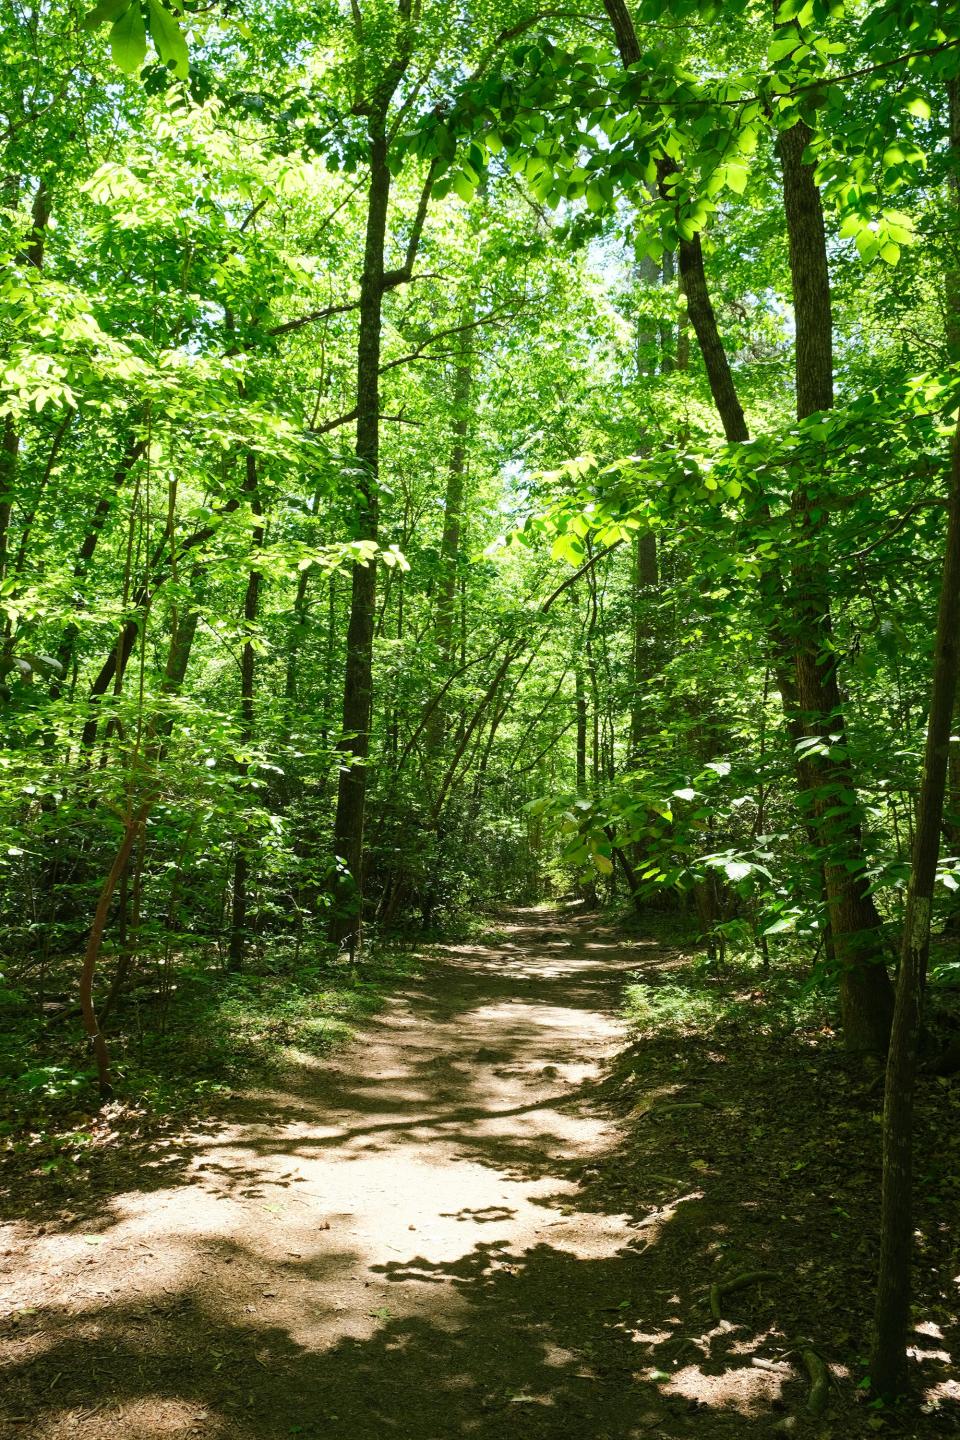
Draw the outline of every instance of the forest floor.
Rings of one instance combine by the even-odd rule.
[[[897,1413],[857,1401],[875,1255],[880,1090],[875,1078],[848,1064],[829,1035],[781,1025],[766,1007],[763,982],[750,981],[709,1022],[697,1011],[689,958],[653,939],[641,940],[592,915],[528,910],[507,916],[486,940],[434,950],[358,1037],[325,1061],[306,1056],[273,1084],[232,1097],[208,1121],[131,1148],[69,1199],[7,1206],[0,1237],[3,1290],[1,1438],[142,1440],[181,1435],[233,1440],[500,1440],[675,1440],[793,1433],[837,1440],[880,1433],[920,1437],[955,1433],[960,1413],[956,1164],[948,1157],[960,1110],[960,1082],[926,1081],[921,1094],[916,1404]],[[812,1346],[831,1366],[826,1413],[811,1417],[802,1354]],[[773,1275],[724,1294],[720,1321],[710,1315],[709,1288],[760,1269]],[[624,984],[639,977],[633,1012],[651,1022],[630,1033],[621,1015]]]

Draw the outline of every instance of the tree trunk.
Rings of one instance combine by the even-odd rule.
[[[297,669],[301,645],[306,637],[308,612],[307,593],[310,574],[309,568],[299,574],[293,608],[286,667],[284,690],[284,697],[292,706],[295,702],[297,697]]]
[[[578,661],[575,665],[576,754],[576,787],[578,794],[585,795],[587,790],[587,704],[582,665]]]
[[[849,759],[830,760],[830,783],[838,787],[839,798],[818,808],[805,801],[808,814],[831,832],[817,831],[821,843],[834,851],[825,872],[831,928],[842,970],[840,979],[845,1041],[850,1049],[884,1051],[892,1006],[892,988],[877,947],[879,918],[866,888],[855,788]],[[783,139],[784,191],[797,326],[797,399],[800,418],[832,403],[832,333],[829,281],[820,197],[811,168],[801,162],[806,143],[803,122]],[[795,565],[789,590],[780,576],[770,586],[767,608],[776,654],[794,654],[799,702],[807,711],[808,734],[828,734],[843,723],[835,664],[830,648],[829,603],[822,573],[810,566],[805,574]],[[678,243],[678,266],[690,322],[697,338],[714,402],[728,442],[746,442],[749,433],[707,286],[699,235]],[[622,0],[603,0],[625,67],[640,59],[640,51],[629,10]],[[673,198],[668,179],[676,163],[665,159],[658,164],[658,187],[664,200]],[[798,496],[794,508],[801,524],[811,519],[805,495]],[[810,792],[809,773],[797,766],[802,795]]]
[[[448,468],[444,504],[444,521],[441,541],[434,632],[438,661],[438,677],[442,684],[454,663],[457,584],[463,519],[467,456],[466,444],[470,426],[470,405],[473,371],[472,331],[465,328],[460,331],[453,392],[453,440]],[[426,764],[431,774],[441,748],[446,724],[446,709],[442,702],[435,707],[425,735]],[[461,312],[461,322],[465,327],[475,317],[472,300]]]
[[[648,599],[659,583],[656,537],[651,530],[637,536],[634,549],[633,577],[632,698],[630,720],[630,765],[638,763],[644,728],[644,718],[641,696],[659,667],[652,659],[655,631],[646,612]]]
[[[700,237],[696,234],[691,241],[680,241],[678,247],[680,283],[686,300],[688,317],[697,339],[711,391],[727,440],[735,443],[749,440],[749,433],[707,286]],[[668,199],[670,195],[661,182],[661,191]],[[671,162],[660,171],[674,168]]]
[[[150,559],[145,579],[135,589],[131,598],[130,608],[140,612],[138,616],[127,621],[121,629],[91,686],[89,694],[90,714],[84,725],[81,737],[81,747],[85,750],[91,749],[96,741],[99,720],[97,709],[100,700],[116,677],[122,682],[126,667],[140,631],[141,618],[150,604],[157,590],[172,574],[173,537],[168,527]],[[216,532],[216,523],[204,526],[175,548],[181,556],[203,545]],[[239,500],[234,498],[224,504],[220,512],[221,517],[233,512],[239,507]]]
[[[912,1243],[912,1164],[914,1096],[919,1038],[928,959],[933,893],[939,852],[951,733],[960,664],[960,420],[952,442],[948,522],[937,620],[930,707],[896,991],[896,1001],[886,1069],[883,1127],[883,1166],[880,1258],[875,1313],[876,1332],[869,1368],[875,1391],[887,1399],[904,1392],[907,1382],[907,1343],[910,1326]],[[960,80],[949,85],[951,151],[960,159]],[[960,291],[950,286],[947,297],[949,323],[956,327],[960,309]]]
[[[849,755],[832,631],[828,575],[816,557],[816,539],[824,524],[803,487],[794,492],[791,507],[794,534],[792,571],[787,599],[790,611],[788,637],[793,647],[800,721],[805,738],[818,741],[798,761],[804,806],[824,850],[824,879],[835,958],[840,968],[840,998],[845,1041],[850,1050],[885,1052],[893,1006],[893,994],[881,947],[880,920],[868,889],[855,782]],[[812,166],[803,160],[812,133],[802,120],[779,137],[796,327],[796,396],[798,420],[833,407],[832,308],[822,205]]]
[[[80,1002],[84,1028],[96,1062],[101,1100],[108,1100],[113,1096],[108,1052],[105,1039],[100,1029],[93,998],[93,984],[107,920],[116,886],[125,870],[132,850],[138,839],[149,812],[151,802],[147,801],[125,818],[123,835],[101,889],[85,953],[80,982]]]
[[[883,1163],[881,1247],[875,1315],[876,1335],[869,1370],[875,1390],[887,1398],[903,1391],[906,1382],[912,1245],[912,1143],[915,1076],[929,946],[933,892],[939,849],[952,719],[960,660],[960,424],[952,445],[950,509],[937,624],[933,681],[926,744],[896,992],[896,1001],[887,1063],[883,1128]]]
[[[352,956],[358,946],[361,928],[363,839],[371,717],[373,642],[376,595],[376,569],[373,562],[354,566],[343,695],[342,738],[338,747],[342,754],[334,832],[334,848],[338,870],[330,932],[332,939],[346,944]],[[376,541],[378,530],[379,408],[379,376],[384,285],[384,255],[390,183],[383,115],[371,124],[370,175],[363,275],[361,282],[357,377],[356,456],[362,472],[357,537]]]
[[[20,436],[13,415],[7,415],[4,420],[2,441],[0,445],[0,582],[6,577],[8,563],[10,522],[15,495],[20,445]],[[32,208],[32,225],[27,244],[17,257],[17,263],[41,270],[43,266],[46,233],[51,211],[51,197],[43,180],[37,185]]]
[[[74,562],[73,579],[78,586],[86,575],[108,516],[111,510],[114,498],[132,472],[137,462],[146,452],[147,440],[135,439],[131,434],[126,441],[122,455],[112,475],[110,493],[98,497],[88,524],[88,528]],[[67,626],[57,650],[57,657],[64,677],[68,674],[72,664],[79,628],[72,620]],[[62,691],[62,684],[58,681],[51,688],[52,698],[58,698]]]
[[[252,631],[258,620],[262,575],[256,568],[250,568],[245,594],[243,615],[247,637],[241,654],[240,743],[245,749],[253,742],[255,723],[255,651]],[[241,832],[235,842],[230,941],[228,955],[228,970],[237,973],[242,967],[246,942],[250,855],[247,835]],[[246,473],[245,490],[255,517],[261,517],[256,456],[248,454],[246,458]],[[251,534],[253,550],[257,552],[263,546],[264,532],[262,523],[258,523]],[[248,773],[249,763],[244,759],[239,762],[237,770],[238,779],[242,785]]]

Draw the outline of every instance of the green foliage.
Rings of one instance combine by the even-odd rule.
[[[101,0],[84,18],[84,27],[92,31],[109,24],[109,39],[112,58],[117,67],[127,75],[136,75],[146,58],[148,29],[160,61],[181,79],[187,78],[189,65],[187,43],[180,24],[184,11],[182,0],[147,0],[144,6],[140,0]]]
[[[710,978],[694,963],[687,963],[672,973],[671,979],[655,982],[635,978],[624,990],[623,1016],[638,1035],[687,1035],[695,1033],[720,1041],[738,1031],[749,1031],[752,1036],[770,1035],[782,1037],[796,1033],[813,1033],[831,1025],[834,1019],[829,1002],[795,962],[782,968],[775,977],[763,977],[757,958],[733,962],[722,982]]]
[[[342,734],[344,675],[355,657],[354,567],[377,573],[364,847],[367,934],[475,923],[485,909],[558,891],[692,909],[715,972],[739,953],[787,966],[798,947],[828,965],[821,874],[831,846],[811,843],[810,801],[796,802],[797,761],[817,767],[820,800],[863,831],[863,868],[890,938],[901,918],[924,714],[948,447],[960,386],[942,309],[955,182],[945,143],[945,82],[957,72],[956,5],[913,9],[905,32],[896,6],[785,2],[775,27],[769,6],[636,5],[642,56],[626,69],[603,27],[524,4],[424,5],[416,28],[392,2],[300,7],[272,0],[252,26],[237,7],[109,2],[51,8],[22,34],[2,33],[1,109],[7,121],[0,249],[0,732],[0,929],[8,962],[3,1011],[33,1017],[9,1052],[11,1078],[52,1065],[50,1085],[71,1084],[51,1006],[72,1005],[92,917],[127,825],[144,816],[108,913],[97,970],[97,999],[156,974],[205,1000],[204,1046],[266,1044],[256,1014],[308,1051],[338,1022],[320,1006],[312,1032],[292,973],[261,999],[207,965],[239,946],[243,965],[286,946],[301,958],[327,923],[342,861],[332,846],[333,811],[352,736]],[[824,200],[834,306],[837,407],[798,422],[788,375],[795,337],[778,143],[801,119]],[[795,646],[787,600],[807,568],[826,577],[847,725],[822,724],[798,746],[784,720],[779,643]],[[372,136],[382,109],[388,173],[376,483],[352,445]],[[677,278],[677,246],[694,238],[753,439],[726,444]],[[956,912],[959,799],[953,782],[935,917],[948,931]],[[643,579],[641,557],[652,544],[657,574]],[[246,873],[242,924],[232,915]]]

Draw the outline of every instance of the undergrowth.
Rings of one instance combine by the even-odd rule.
[[[173,984],[166,984],[162,969],[146,970],[104,1026],[111,1055],[115,1099],[101,1107],[92,1063],[75,1009],[43,1018],[35,997],[23,988],[0,988],[0,1002],[7,1035],[0,1064],[0,1144],[7,1160],[26,1165],[35,1174],[64,1178],[105,1142],[135,1127],[139,1133],[204,1114],[247,1082],[325,1054],[351,1037],[357,1024],[379,1008],[392,985],[415,968],[411,955],[383,947],[365,957],[359,968],[325,954],[295,957],[275,950],[251,958],[242,974],[226,973],[216,961],[196,957],[177,966]]]
[[[802,942],[785,943],[767,960],[752,945],[728,953],[722,963],[708,953],[690,923],[681,916],[661,916],[644,920],[643,931],[652,932],[673,955],[671,963],[640,970],[629,977],[623,996],[623,1014],[637,1035],[699,1033],[707,1036],[748,1026],[761,1035],[809,1034],[832,1035],[839,1024],[837,978],[823,963],[816,960]],[[926,1005],[925,1045],[933,1052],[960,1023],[960,966],[953,937],[939,937],[933,942]]]
[[[694,961],[671,971],[670,977],[652,981],[648,974],[633,978],[624,991],[624,1014],[637,1032],[681,1033],[696,1029],[708,1034],[747,1025],[766,1033],[789,1033],[800,1030],[821,1030],[832,1027],[832,1006],[826,996],[801,975],[790,973],[762,977],[746,967],[733,969],[723,978],[706,975]]]

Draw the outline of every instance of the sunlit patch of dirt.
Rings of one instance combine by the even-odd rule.
[[[753,1367],[740,1367],[717,1374],[706,1373],[697,1365],[686,1366],[675,1373],[662,1386],[667,1395],[678,1395],[698,1405],[731,1409],[744,1416],[753,1416],[769,1411],[773,1402],[780,1399],[784,1384],[792,1375],[791,1367],[785,1364],[777,1368],[766,1366],[762,1369]]]

